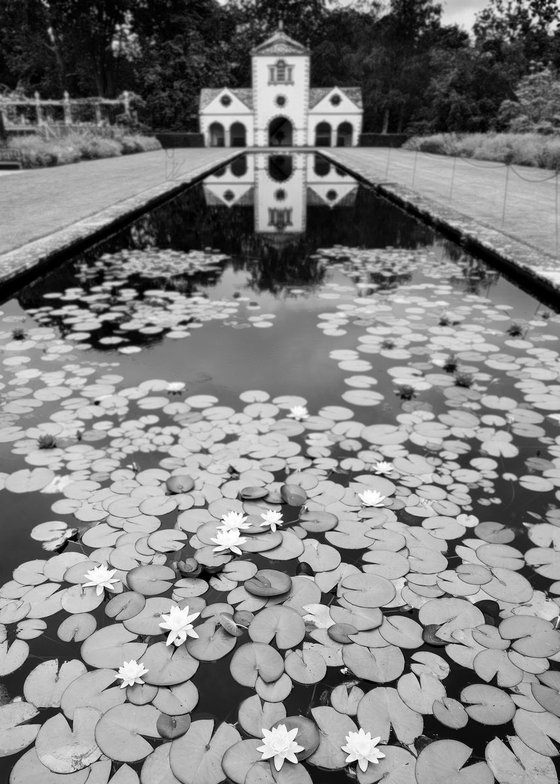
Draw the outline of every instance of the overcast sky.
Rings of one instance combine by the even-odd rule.
[[[470,30],[474,21],[476,13],[488,5],[488,0],[442,0],[443,10],[443,22],[449,24],[458,24]]]

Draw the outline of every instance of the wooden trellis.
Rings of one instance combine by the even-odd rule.
[[[20,133],[39,132],[47,134],[74,127],[94,126],[99,127],[107,124],[107,110],[113,107],[122,107],[122,112],[126,117],[131,118],[131,94],[126,90],[118,99],[94,98],[79,98],[71,99],[68,92],[65,92],[62,99],[41,99],[40,94],[36,91],[33,98],[17,97],[0,97],[0,132],[3,127],[4,133]],[[91,120],[84,122],[79,119],[85,109],[89,110],[93,115]],[[55,120],[49,115],[57,111],[60,119]]]

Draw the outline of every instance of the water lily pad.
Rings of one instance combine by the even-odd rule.
[[[240,741],[231,746],[226,750],[222,760],[222,765],[225,775],[235,784],[247,784],[253,782],[260,784],[275,784],[275,779],[272,773],[270,762],[262,760],[262,754],[257,748],[262,745],[262,740],[249,739]]]
[[[404,669],[404,658],[399,648],[390,645],[380,648],[371,648],[356,644],[352,644],[343,647],[343,659],[345,664],[357,677],[378,683],[386,683],[397,679],[402,673]]]
[[[340,684],[332,690],[330,697],[332,706],[339,712],[352,716],[356,715],[359,704],[364,695],[364,691],[356,685],[348,684]]]
[[[281,655],[269,645],[262,643],[254,642],[244,644],[235,651],[230,663],[230,671],[235,680],[241,685],[254,688],[258,677],[268,683],[275,681],[284,673],[284,662]]]
[[[560,631],[553,629],[549,622],[541,618],[528,615],[521,615],[508,618],[501,622],[499,629],[500,636],[506,640],[512,640],[512,649],[526,656],[539,657],[548,657],[557,654],[560,650]]]
[[[465,709],[458,701],[448,697],[444,697],[434,702],[432,707],[435,718],[441,723],[453,729],[462,729],[468,722],[469,717]]]
[[[286,717],[286,711],[282,703],[273,703],[262,701],[258,695],[253,695],[242,702],[239,708],[238,715],[238,720],[245,732],[258,738],[262,738],[262,728],[270,729],[271,726]]]
[[[26,700],[39,708],[54,708],[60,706],[61,697],[69,685],[86,672],[86,667],[80,660],[74,660],[63,662],[59,667],[58,660],[48,660],[36,666],[27,677],[24,683],[23,692]]]
[[[488,743],[485,750],[485,756],[487,763],[499,784],[511,784],[515,782],[519,784],[557,784],[558,778],[552,760],[534,751],[524,743],[517,736],[511,736],[507,738],[511,748],[511,751],[500,738],[495,738]]]
[[[97,622],[94,616],[89,613],[79,613],[70,616],[61,622],[57,630],[57,634],[60,639],[66,642],[81,642],[91,636],[95,631],[97,626]]]
[[[557,756],[557,749],[553,741],[560,744],[560,718],[547,712],[534,712],[518,708],[513,719],[513,724],[516,731],[521,740],[534,751],[545,756],[552,757]]]
[[[357,715],[359,724],[365,731],[369,731],[373,737],[379,736],[382,742],[387,742],[392,728],[400,742],[410,746],[423,732],[423,720],[421,715],[407,706],[400,697],[396,689],[388,687],[379,687],[371,690],[363,697],[358,706]]]
[[[249,635],[254,642],[269,643],[273,640],[278,648],[292,648],[298,645],[305,635],[305,625],[300,615],[293,609],[281,606],[276,606],[262,609],[256,616],[249,626]]]
[[[143,609],[146,603],[145,596],[134,591],[127,591],[112,598],[105,606],[105,612],[108,617],[113,618],[117,621],[126,621],[138,615]]]
[[[340,592],[349,603],[358,607],[369,608],[375,608],[384,606],[390,603],[393,599],[395,595],[395,589],[390,581],[380,576],[369,574],[358,574],[346,577],[340,584]]]
[[[82,707],[92,707],[103,713],[112,707],[122,704],[126,697],[125,691],[116,685],[116,671],[107,669],[98,669],[84,673],[70,683],[64,691],[61,697],[60,706],[66,717],[72,720],[76,709]]]
[[[295,716],[289,716],[278,721],[272,726],[276,727],[280,724],[284,725],[289,732],[297,727],[297,743],[304,748],[296,754],[298,760],[302,761],[308,758],[316,751],[319,746],[321,738],[318,726],[308,718],[299,715]]]
[[[18,753],[26,748],[35,740],[40,728],[41,724],[28,724],[29,721],[37,716],[38,712],[35,706],[25,702],[15,702],[0,706],[0,756],[3,757]]]
[[[469,766],[463,767],[471,755],[472,749],[458,741],[445,739],[433,742],[424,748],[419,755],[416,764],[415,772],[418,784],[447,784],[451,781],[457,784],[493,784],[493,776],[485,762],[479,762]]]
[[[154,596],[165,592],[170,588],[170,584],[176,577],[175,572],[169,567],[162,565],[149,565],[137,567],[128,572],[127,578],[127,582],[130,589],[145,596]]]
[[[346,753],[342,751],[341,747],[346,744],[346,737],[349,732],[357,732],[356,724],[349,716],[339,713],[329,706],[319,706],[311,709],[311,713],[320,733],[320,742],[318,748],[308,759],[310,764],[331,770],[336,770],[344,768],[346,764]]]
[[[145,643],[135,642],[137,635],[128,631],[122,624],[114,624],[98,630],[85,640],[81,648],[81,655],[83,660],[92,667],[101,668],[117,668],[121,666],[123,661],[133,659],[138,660],[147,648]]]
[[[239,733],[232,725],[225,723],[220,724],[214,733],[214,722],[210,720],[200,720],[192,723],[186,734],[173,742],[170,752],[170,762],[173,773],[183,784],[218,784],[225,779],[226,775],[222,768],[222,760],[228,749],[241,741]]]
[[[6,640],[0,643],[0,676],[5,676],[17,670],[26,660],[29,654],[29,645],[24,641],[16,639],[10,646]]]
[[[461,702],[466,706],[466,710],[471,718],[483,724],[494,725],[504,724],[511,720],[515,713],[515,704],[507,693],[493,686],[478,684],[473,684],[463,689],[461,693]]]
[[[185,734],[189,728],[191,723],[191,719],[189,715],[185,714],[177,716],[172,716],[162,713],[158,718],[156,726],[160,736],[168,740],[172,740]]]
[[[85,768],[74,773],[66,774],[62,774],[54,773],[44,766],[37,755],[35,748],[32,748],[16,761],[10,775],[10,784],[84,784],[90,773],[90,769]]]
[[[286,655],[285,664],[286,673],[296,682],[305,684],[318,683],[325,677],[327,669],[324,657],[317,650],[304,648],[304,650],[298,650],[292,651]]]
[[[41,728],[38,734],[35,747],[40,760],[51,772],[66,774],[85,768],[100,758],[102,751],[98,746],[95,738],[96,728],[101,715],[99,711],[90,707],[79,707],[74,710],[72,730],[62,714],[57,714],[46,721]]]
[[[292,581],[289,575],[277,570],[267,569],[261,569],[253,576],[244,583],[245,590],[254,595],[264,597],[279,596],[288,593],[292,587]]]
[[[196,672],[198,668],[198,661],[190,655],[184,647],[167,646],[164,642],[158,642],[149,646],[145,652],[137,661],[149,670],[143,677],[144,683],[159,686],[172,686],[189,680]]]
[[[99,719],[95,731],[95,737],[101,751],[113,760],[127,762],[135,762],[143,759],[152,752],[152,746],[145,738],[156,738],[160,737],[157,727],[157,722],[160,715],[156,708],[150,705],[137,706],[126,703],[111,708]]]
[[[189,653],[196,659],[202,661],[216,661],[222,658],[231,652],[236,644],[236,636],[232,636],[220,622],[218,618],[211,618],[204,623],[197,626],[196,631],[198,638],[188,638],[186,646]]]

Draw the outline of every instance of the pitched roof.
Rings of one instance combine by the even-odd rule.
[[[309,108],[312,109],[324,98],[332,92],[336,88],[332,87],[320,87],[318,88],[310,88],[309,103]],[[339,91],[345,95],[354,103],[359,107],[362,107],[362,93],[360,87],[347,87],[335,86]]]
[[[204,88],[200,92],[199,110],[202,111],[215,99],[224,92],[225,89],[234,95],[251,110],[253,109],[253,105],[252,96],[253,92],[251,88]]]
[[[261,44],[255,47],[251,52],[251,56],[259,55],[268,56],[305,55],[310,55],[309,49],[288,36],[283,30],[277,30],[271,37]]]

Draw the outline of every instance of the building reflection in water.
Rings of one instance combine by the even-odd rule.
[[[323,157],[301,152],[303,153],[277,154],[258,153],[250,156],[244,155],[205,178],[203,186],[206,202],[209,206],[252,206],[254,210],[254,232],[265,245],[280,250],[288,246],[300,243],[306,231],[308,206],[334,207],[353,206],[358,189],[357,181]]]

